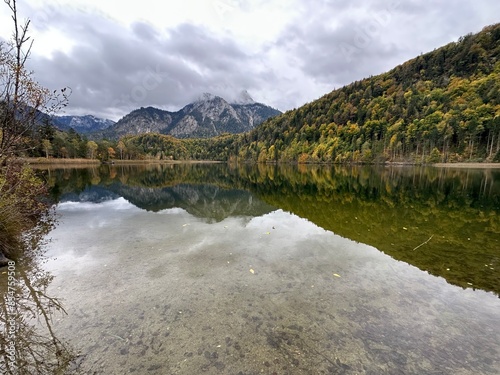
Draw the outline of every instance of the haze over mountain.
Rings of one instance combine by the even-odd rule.
[[[51,119],[53,124],[60,130],[67,131],[72,128],[72,129],[81,134],[88,134],[93,132],[100,131],[104,130],[115,124],[115,121],[99,118],[92,115],[78,116],[69,116],[52,116]]]
[[[240,95],[231,102],[210,93],[205,93],[196,101],[187,105],[177,112],[172,112],[152,107],[142,107],[129,113],[112,126],[97,134],[95,138],[117,139],[125,135],[136,135],[148,133],[158,133],[170,135],[179,138],[191,138],[195,137],[204,138],[216,136],[225,133],[242,133],[253,129],[268,118],[281,114],[278,110],[264,104],[255,102],[246,91],[242,91]]]

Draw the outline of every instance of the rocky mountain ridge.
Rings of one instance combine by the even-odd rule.
[[[225,133],[239,133],[251,130],[267,119],[280,114],[281,112],[269,106],[253,101],[248,92],[244,91],[231,103],[216,95],[205,93],[196,101],[187,105],[176,112],[172,112],[152,107],[142,107],[129,113],[112,126],[99,133],[99,138],[117,139],[126,135],[135,135],[147,133],[160,133],[174,136],[178,138],[205,138],[219,135]]]

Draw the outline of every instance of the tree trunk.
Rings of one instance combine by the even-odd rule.
[[[448,143],[448,138],[445,137],[444,139],[443,148],[443,160],[446,164],[447,161],[447,157]]]
[[[488,155],[489,144],[490,144],[491,133],[489,130],[488,135],[486,149],[486,154]]]
[[[489,158],[492,158],[493,152],[493,148],[495,135],[493,134],[491,141],[489,152]]]
[[[498,153],[500,150],[500,131],[497,137],[497,143],[496,152]]]

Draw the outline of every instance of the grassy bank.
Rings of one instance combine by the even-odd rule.
[[[153,164],[181,164],[220,163],[225,163],[220,161],[202,160],[168,160],[146,159],[122,160],[114,160],[105,162],[95,159],[76,158],[72,159],[68,158],[67,159],[53,158],[20,158],[19,161],[30,165],[34,167],[39,166],[46,166],[55,167],[59,166],[64,167],[71,166],[94,165],[108,164],[121,165]]]
[[[200,160],[165,160],[149,159],[144,160],[112,160],[112,164],[122,165],[141,164],[205,164],[226,163],[222,161]]]
[[[50,165],[59,164],[63,165],[74,164],[83,164],[98,165],[102,163],[96,159],[74,158],[76,159],[62,158],[45,158],[41,157],[39,158],[20,158],[19,160],[24,163],[31,165]]]

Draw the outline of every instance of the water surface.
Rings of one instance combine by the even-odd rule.
[[[47,255],[53,259],[43,266],[54,276],[50,291],[62,301],[68,315],[59,315],[53,325],[58,337],[74,346],[80,353],[70,368],[84,373],[125,374],[496,374],[500,373],[499,225],[499,175],[494,171],[405,168],[305,168],[268,166],[231,168],[223,165],[173,165],[48,171],[61,223],[52,233]]]

